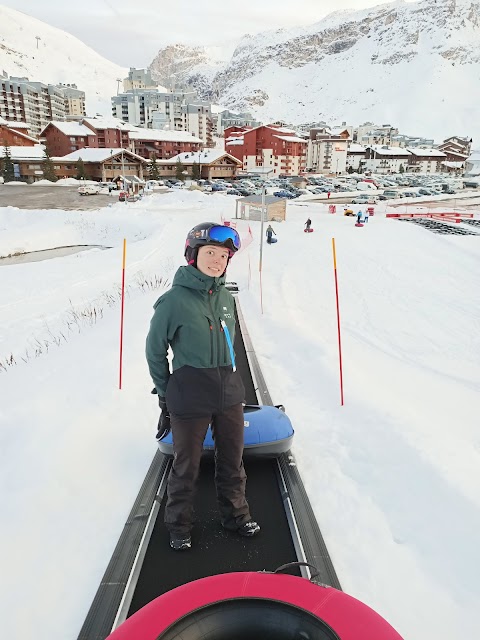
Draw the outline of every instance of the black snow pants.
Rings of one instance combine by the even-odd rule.
[[[215,443],[215,485],[222,524],[227,528],[234,530],[251,519],[249,508],[245,495],[246,483],[246,475],[243,464],[244,432],[243,404],[239,403],[227,409],[222,413],[203,417],[187,418],[171,414],[171,420],[174,454],[174,460],[167,487],[167,501],[165,509],[165,525],[169,531],[182,535],[190,532],[194,519],[193,506],[203,447],[203,442],[210,422]]]

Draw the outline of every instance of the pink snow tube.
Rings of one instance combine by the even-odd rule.
[[[157,598],[130,617],[109,636],[109,640],[208,640],[228,640],[239,637],[262,637],[262,633],[278,640],[291,637],[294,631],[302,637],[318,640],[402,640],[401,636],[379,615],[367,606],[349,595],[330,587],[321,587],[303,578],[282,574],[247,572],[238,572],[207,577],[181,586]]]

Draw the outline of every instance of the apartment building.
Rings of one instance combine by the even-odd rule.
[[[149,89],[154,90],[158,90],[158,84],[152,79],[150,71],[145,69],[137,69],[130,67],[128,75],[123,81],[123,87],[125,92],[139,89],[142,90]]]
[[[364,168],[375,173],[384,174],[399,173],[402,169],[407,172],[407,167],[411,157],[411,152],[404,148],[385,145],[373,145],[367,147],[365,151],[365,159],[363,163]]]
[[[52,121],[40,132],[40,139],[47,147],[51,156],[63,156],[82,148],[89,148],[98,146],[95,132],[80,122],[74,121]]]
[[[408,159],[406,170],[412,173],[438,173],[442,171],[442,163],[446,158],[446,154],[438,149],[410,147],[406,149],[412,154]]]
[[[158,167],[161,176],[175,176],[177,168],[177,162],[181,162],[186,172],[192,175],[194,163],[199,167],[201,178],[207,179],[224,178],[229,179],[234,178],[242,167],[242,162],[228,153],[220,149],[206,149],[193,153],[182,153],[169,159],[159,162]]]
[[[130,150],[136,154],[146,159],[151,159],[154,155],[157,160],[168,159],[183,153],[190,153],[198,151],[202,148],[203,144],[202,139],[187,132],[181,131],[169,131],[135,128],[129,132],[130,142]]]
[[[365,164],[365,154],[366,150],[365,147],[357,143],[349,143],[348,150],[347,149],[346,168],[347,172],[357,172],[363,168]]]
[[[376,125],[370,122],[367,122],[354,129],[353,134],[353,141],[366,146],[373,145],[392,145],[392,138],[398,135],[398,128],[393,127],[389,124]]]
[[[438,147],[438,149],[446,154],[446,157],[442,164],[445,171],[453,173],[460,173],[464,171],[466,166],[466,163],[471,153],[471,149],[472,139],[466,137],[452,136],[443,141]]]
[[[334,134],[329,128],[317,128],[311,130],[308,138],[306,164],[307,171],[325,174],[334,174],[336,175],[345,173],[347,165],[347,154],[350,134],[347,128],[339,128]]]
[[[271,124],[240,131],[238,127],[228,128],[224,131],[225,141],[225,151],[243,162],[243,171],[268,174],[272,176],[287,175],[297,175],[305,171],[306,165],[307,140],[297,136],[295,130]]]
[[[209,147],[214,146],[213,141],[213,122],[211,116],[211,107],[209,103],[203,102],[196,102],[181,105],[182,123],[182,131],[189,132],[201,139],[204,146]]]
[[[392,137],[391,146],[409,147],[407,148],[417,147],[432,148],[434,145],[434,139],[429,139],[422,137],[415,137],[402,134],[397,135]]]
[[[228,110],[224,110],[216,114],[215,130],[217,135],[222,136],[225,130],[234,126],[244,128],[251,128],[259,126],[263,123],[255,120],[251,114],[246,112],[236,113]]]
[[[24,122],[29,126],[30,134],[38,136],[41,130],[52,120],[65,120],[66,114],[65,102],[62,91],[53,85],[30,81],[25,77],[11,77],[0,77],[0,116],[6,120],[20,121]]]
[[[84,116],[86,115],[85,98],[85,92],[79,90],[75,84],[61,84],[56,86],[62,93],[64,97],[66,116],[75,118]]]
[[[147,128],[189,132],[202,139],[204,146],[212,146],[213,123],[210,103],[198,100],[195,92],[168,92],[150,88],[132,88],[125,92],[111,98],[112,112],[113,116],[133,125]]]

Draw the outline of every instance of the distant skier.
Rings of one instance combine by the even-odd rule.
[[[269,225],[266,230],[267,243],[270,244],[272,243],[272,235],[273,233],[276,237],[276,234],[273,229],[271,225]]]
[[[357,224],[360,224],[362,221],[363,212],[360,209],[357,213]]]
[[[305,227],[307,231],[309,231],[311,226],[312,222],[310,218],[308,218],[305,224]]]
[[[369,217],[369,212],[368,208],[367,208],[364,215],[363,219],[364,223],[368,223]]]

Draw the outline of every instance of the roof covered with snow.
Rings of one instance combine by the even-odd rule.
[[[416,156],[425,157],[437,157],[442,158],[447,157],[445,153],[437,149],[428,148],[430,149],[414,147],[416,148],[409,148],[408,146],[407,150],[412,154]]]
[[[267,128],[276,130],[278,133],[283,134],[296,134],[296,131],[285,127],[277,126],[276,126],[272,124],[270,125],[264,125],[268,127]]]
[[[244,138],[242,137],[230,137],[226,139],[225,144],[227,146],[240,146],[244,144]]]
[[[74,151],[62,157],[56,157],[52,159],[55,161],[70,161],[77,162],[80,158],[85,162],[102,162],[115,156],[121,155],[123,149],[114,149],[116,150],[101,148],[85,148]],[[140,160],[143,162],[148,162],[143,158],[133,153],[128,150],[124,149],[125,158],[132,158]]]
[[[9,150],[11,158],[15,161],[26,160],[32,159],[33,160],[39,160],[45,157],[44,149],[45,149],[44,145],[38,144],[33,146],[10,146]],[[5,147],[0,146],[0,157],[5,157]]]
[[[398,156],[404,156],[406,157],[411,155],[409,151],[405,148],[393,146],[393,147],[377,145],[373,145],[371,146],[367,146],[367,149],[374,151],[375,155]]]
[[[28,129],[31,127],[28,123],[20,121],[11,120],[7,120],[1,117],[0,118],[0,124],[9,127],[17,129]]]
[[[42,130],[41,134],[51,125],[55,127],[65,135],[70,136],[79,136],[96,135],[93,131],[84,125],[79,122],[75,121],[52,121]]]
[[[96,117],[86,117],[82,120],[97,129],[113,129],[128,130],[131,128],[118,118],[110,117],[94,116]]]
[[[450,168],[463,168],[464,164],[464,162],[460,161],[445,161],[441,163],[443,165]]]
[[[347,154],[348,156],[348,153],[365,153],[365,147],[359,144],[354,143],[350,143],[348,147]]]

